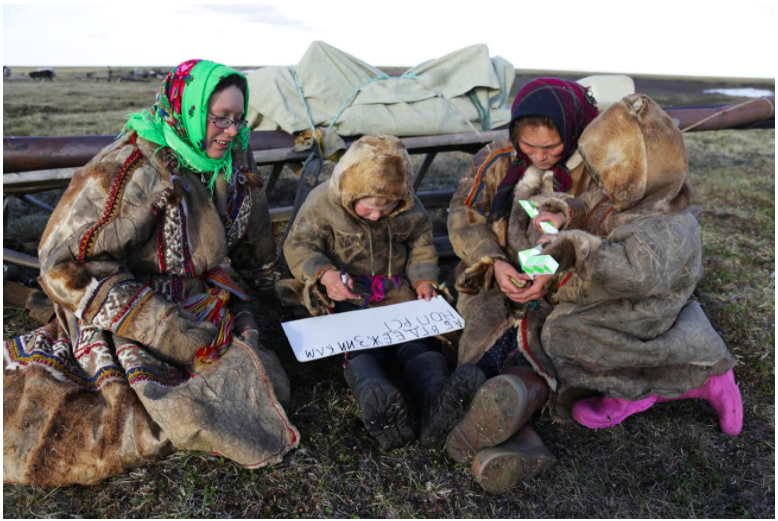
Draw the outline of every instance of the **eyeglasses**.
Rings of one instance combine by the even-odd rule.
[[[216,127],[222,129],[226,129],[234,124],[237,130],[241,130],[246,127],[248,122],[244,118],[236,121],[226,117],[217,117],[207,113],[207,119],[213,123]]]

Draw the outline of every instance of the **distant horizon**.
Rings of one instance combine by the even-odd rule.
[[[645,9],[638,4],[568,4],[553,6],[495,0],[478,10],[428,4],[396,2],[390,6],[365,5],[361,2],[342,2],[334,6],[310,0],[299,0],[293,3],[263,4],[156,4],[152,13],[113,4],[67,5],[3,4],[3,63],[11,67],[133,67],[137,63],[168,67],[196,57],[226,63],[262,63],[267,66],[298,64],[312,42],[322,41],[368,64],[402,63],[413,66],[476,44],[486,44],[491,57],[502,57],[520,70],[583,73],[591,71],[658,77],[764,79],[774,78],[778,61],[774,4],[731,4],[723,9],[702,8],[699,4],[678,3]]]
[[[603,71],[541,69],[523,69],[515,68],[516,75],[531,75],[535,73],[542,74],[549,73],[567,76],[610,75],[624,75],[636,78],[667,79],[676,79],[710,81],[716,80],[764,83],[775,83],[775,77],[719,76],[707,76],[679,75],[655,73],[638,73]],[[83,69],[108,70],[108,65],[11,65],[3,64],[8,68],[34,69],[43,69],[47,68],[60,69]],[[137,65],[110,65],[114,69],[147,69],[158,68],[169,70],[178,64],[152,65],[145,64]],[[257,65],[231,64],[226,64],[237,70],[258,69],[266,67],[272,67],[278,65]],[[409,69],[414,65],[373,65],[380,70],[392,69]]]

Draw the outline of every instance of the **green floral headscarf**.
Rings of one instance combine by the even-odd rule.
[[[220,159],[209,158],[205,152],[208,104],[210,97],[218,83],[227,76],[238,75],[245,78],[241,73],[224,65],[204,60],[189,60],[176,67],[163,81],[157,94],[156,102],[149,111],[143,111],[130,114],[122,133],[134,129],[140,137],[171,149],[177,157],[182,165],[196,172],[213,174],[207,187],[212,190],[218,173],[222,173],[229,182],[232,175],[232,159],[229,151]],[[250,130],[246,128],[238,131],[235,141],[240,148],[245,150],[248,144]],[[244,115],[248,108],[248,91],[244,97]]]

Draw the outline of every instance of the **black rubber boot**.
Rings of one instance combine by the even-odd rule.
[[[404,380],[410,385],[412,396],[423,409],[422,416],[420,441],[423,446],[435,446],[440,444],[469,408],[470,402],[476,391],[486,380],[484,373],[473,364],[465,364],[457,368],[455,372],[449,376],[448,366],[444,356],[438,352],[430,351],[414,358],[408,363],[404,371]]]
[[[414,439],[414,432],[407,404],[401,393],[386,376],[378,361],[371,355],[362,355],[349,360],[344,370],[346,380],[359,406],[362,418],[368,433],[378,441],[382,448],[386,450],[403,446]]]

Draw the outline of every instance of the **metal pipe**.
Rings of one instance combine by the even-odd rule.
[[[61,136],[3,137],[3,172],[9,173],[83,166],[103,149],[115,140],[117,136],[107,135],[96,136]],[[294,137],[282,131],[251,132],[250,145],[253,151],[293,147]]]
[[[669,107],[664,110],[672,117],[683,131],[702,131],[745,127],[758,124],[769,119],[774,119],[775,113],[775,96],[754,99],[741,103],[716,107]]]
[[[3,137],[3,166],[5,174],[39,170],[63,169],[83,166],[103,148],[114,140],[115,136],[60,136],[56,137]],[[710,117],[715,116],[692,130],[698,131],[748,127],[754,125],[764,128],[774,116],[775,96],[756,99],[751,103],[692,107],[668,107],[663,109],[678,122],[679,127],[683,129]],[[437,136],[408,137],[403,139],[410,153],[442,152],[453,150],[476,151],[484,143],[504,137],[508,133],[503,130],[493,130],[478,136],[472,133]],[[259,164],[271,164],[281,161],[303,161],[309,153],[303,152],[294,152],[290,149],[294,144],[294,137],[282,131],[251,132],[250,144]],[[357,138],[351,137],[344,140],[348,143]]]
[[[11,250],[3,247],[3,261],[6,262],[23,266],[40,270],[40,262],[38,258]]]
[[[17,194],[16,197],[29,206],[35,209],[41,210],[45,212],[50,214],[54,212],[54,208],[28,195],[23,195]]]

